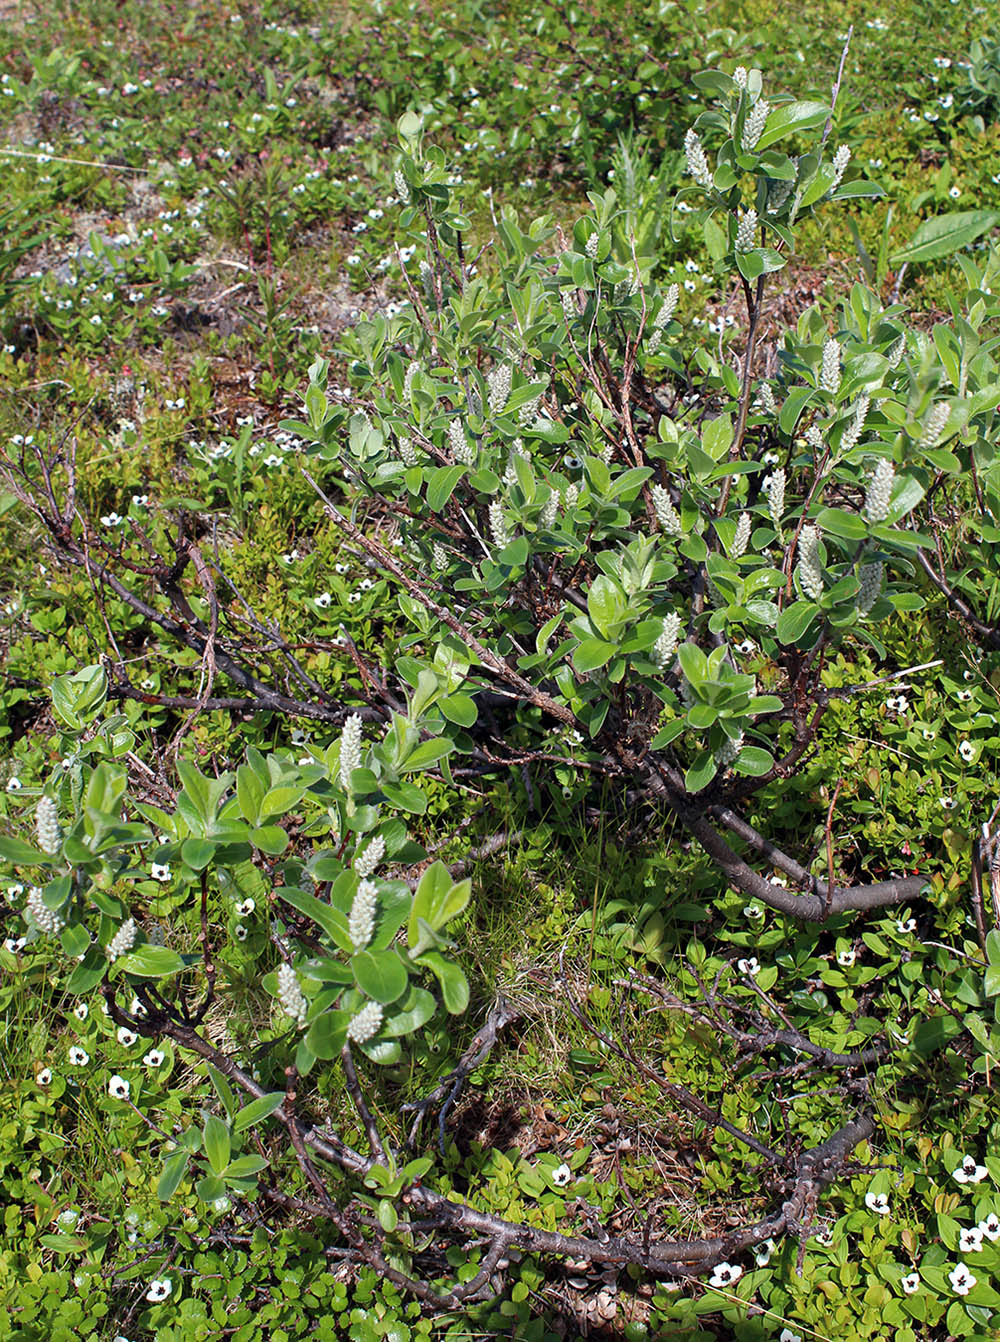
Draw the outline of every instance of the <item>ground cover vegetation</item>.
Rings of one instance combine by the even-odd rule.
[[[414,1337],[985,1338],[996,1336],[1000,1255],[1000,847],[996,841],[1000,609],[998,414],[1000,19],[993,6],[831,4],[799,17],[765,3],[252,5],[39,3],[6,11],[0,38],[0,267],[3,681],[0,1171],[4,1181],[0,1337],[49,1339]]]

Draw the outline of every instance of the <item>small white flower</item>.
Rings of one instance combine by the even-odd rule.
[[[150,1068],[157,1068],[162,1065],[165,1059],[165,1055],[163,1051],[153,1048],[143,1057],[143,1063]]]
[[[920,1287],[921,1281],[918,1273],[914,1271],[902,1277],[900,1283],[902,1289],[907,1295],[914,1294]]]
[[[949,196],[953,199],[958,199],[961,195],[961,191],[958,186],[954,186],[949,189]]]
[[[21,781],[17,776],[12,776],[8,781],[6,785],[6,790],[8,793],[20,790],[23,786]]]
[[[957,692],[956,698],[961,702],[968,702],[972,699],[973,695],[972,691],[966,690],[961,690]]]
[[[852,949],[846,949],[837,953],[837,964],[843,968],[850,968],[854,966],[856,959],[856,952]]]
[[[145,1294],[145,1298],[153,1303],[158,1303],[163,1301],[168,1298],[172,1291],[172,1281],[168,1278],[161,1278],[152,1280]]]
[[[779,1336],[779,1342],[803,1342],[802,1336],[795,1333],[789,1328],[785,1327]]]
[[[237,923],[234,928],[234,934],[237,940],[241,942],[246,940],[248,934],[248,930],[242,923]]]
[[[151,878],[159,882],[164,883],[169,882],[171,878],[171,873],[169,864],[164,864],[152,863],[150,873]]]
[[[964,1263],[959,1263],[948,1275],[949,1282],[956,1294],[964,1296],[968,1294],[977,1283],[977,1280]]]
[[[128,1081],[116,1074],[109,1079],[108,1086],[108,1093],[113,1098],[123,1100],[128,1100],[130,1093],[130,1086]]]
[[[965,1155],[962,1159],[961,1165],[952,1172],[952,1177],[961,1184],[981,1182],[988,1174],[988,1170],[985,1166],[979,1165],[971,1155]]]
[[[754,919],[758,919],[764,917],[764,912],[763,907],[755,903],[743,907],[743,916]]]
[[[556,1186],[564,1186],[569,1183],[572,1177],[572,1172],[568,1164],[564,1163],[553,1170],[551,1175],[552,1181]]]
[[[972,761],[975,757],[976,752],[975,747],[972,742],[965,740],[959,744],[959,753],[962,759],[967,763]]]
[[[990,1212],[978,1225],[978,1229],[982,1234],[986,1238],[992,1242],[996,1242],[1000,1237],[1000,1217],[994,1212]]]
[[[39,1086],[44,1087],[48,1086],[51,1082],[52,1078],[52,1073],[49,1068],[45,1067],[40,1069],[36,1076],[36,1082]]]
[[[756,957],[750,957],[737,960],[737,967],[740,973],[746,975],[753,977],[758,975],[761,967]]]
[[[243,917],[248,916],[254,912],[256,906],[255,901],[251,898],[247,898],[236,906],[236,912],[238,916]]]
[[[950,810],[954,809],[958,803],[950,796],[939,796],[939,804],[943,809]]]
[[[715,1287],[727,1287],[733,1285],[744,1274],[741,1266],[724,1262],[716,1266],[709,1281],[709,1285]]]
[[[124,1047],[132,1047],[137,1041],[138,1037],[133,1031],[123,1026],[118,1028],[117,1035],[118,1042]]]
[[[89,1013],[88,1003],[84,1002],[80,1002],[73,1010],[73,1014],[78,1020],[82,1021],[86,1020]]]
[[[982,1251],[983,1243],[983,1232],[977,1227],[961,1229],[959,1240],[959,1250],[963,1253],[977,1253]]]
[[[329,592],[325,591],[317,596],[314,600],[316,605],[324,609],[328,608],[332,602],[332,596]]]
[[[89,1054],[83,1049],[77,1046],[74,1046],[69,1049],[68,1056],[68,1060],[71,1065],[79,1067],[86,1066],[90,1060]]]
[[[66,1208],[57,1216],[57,1223],[66,1229],[71,1230],[76,1224],[80,1216],[80,1212],[74,1208]]]
[[[914,932],[917,926],[917,921],[913,916],[905,920],[897,920],[896,925],[896,929],[899,934],[903,935]]]
[[[775,1240],[769,1238],[762,1243],[755,1246],[753,1250],[756,1263],[759,1268],[767,1265],[776,1248]]]
[[[887,1195],[883,1193],[867,1192],[864,1200],[867,1208],[879,1215],[888,1215],[890,1210]]]

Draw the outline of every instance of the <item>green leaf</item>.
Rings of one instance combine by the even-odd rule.
[[[384,782],[381,789],[388,801],[395,807],[408,813],[422,815],[427,811],[427,798],[423,791],[413,783],[405,782],[390,783]]]
[[[762,776],[770,771],[774,763],[773,758],[768,751],[759,747],[745,746],[733,765],[736,772],[752,776]]]
[[[595,578],[587,594],[587,608],[592,622],[600,634],[606,639],[612,638],[626,614],[628,605],[625,594],[614,580],[607,575],[602,573]]]
[[[16,866],[52,864],[53,859],[41,851],[15,837],[9,836],[0,836],[0,856]]]
[[[230,1133],[227,1124],[215,1115],[209,1115],[204,1124],[203,1133],[204,1148],[210,1165],[215,1174],[221,1176],[229,1164],[231,1149]]]
[[[394,950],[387,949],[379,952],[364,950],[355,953],[350,964],[358,987],[369,997],[386,1006],[399,999],[405,991],[409,980],[407,970],[399,956]]]
[[[233,1122],[233,1131],[238,1134],[273,1114],[281,1105],[285,1098],[285,1092],[271,1092],[253,1101],[240,1110],[235,1116]]]
[[[297,887],[280,887],[274,892],[275,896],[303,913],[324,930],[338,948],[348,954],[353,954],[354,947],[348,932],[347,920],[344,914],[305,891]]]
[[[850,540],[864,540],[868,534],[868,525],[860,516],[842,509],[825,508],[816,516],[816,524],[822,531]]]
[[[384,1232],[389,1233],[394,1231],[398,1223],[398,1215],[394,1205],[389,1199],[380,1199],[377,1212],[379,1223]]]
[[[577,671],[583,674],[596,670],[605,665],[617,653],[617,648],[614,644],[595,639],[588,638],[583,640],[575,650],[572,655],[573,664]]]
[[[707,750],[700,752],[686,773],[684,782],[685,788],[689,793],[696,793],[702,790],[717,774],[717,765],[713,753]]]
[[[427,471],[426,503],[433,513],[440,513],[468,468],[460,465],[437,468]]]
[[[347,1028],[353,1014],[346,1011],[335,1010],[323,1013],[313,1022],[304,1040],[305,1047],[317,1058],[328,1060],[339,1057],[346,1041]]]
[[[425,989],[412,984],[402,1004],[392,1015],[387,1015],[384,1022],[382,1033],[388,1037],[401,1037],[409,1034],[420,1028],[433,1017],[436,1009],[436,1002],[432,994]]]
[[[443,715],[448,721],[465,728],[470,728],[475,724],[478,714],[477,706],[473,698],[468,695],[455,693],[440,700],[438,705]]]
[[[1000,214],[991,210],[972,210],[946,213],[924,221],[905,246],[891,255],[890,264],[896,268],[905,262],[913,263],[940,259],[957,251],[976,239],[1000,221]]]
[[[745,251],[736,251],[734,255],[737,267],[743,278],[749,282],[756,281],[764,272],[764,262],[758,250]]]
[[[236,1179],[246,1179],[251,1178],[258,1174],[269,1165],[270,1161],[260,1155],[251,1153],[238,1157],[230,1163],[225,1172],[227,1182]]]
[[[431,951],[422,955],[417,963],[430,969],[439,981],[445,1006],[450,1014],[460,1014],[467,1009],[469,998],[469,986],[465,975],[459,966],[439,953]]]
[[[795,427],[803,410],[815,394],[814,389],[807,387],[800,387],[792,390],[785,399],[779,414],[779,426],[781,433],[787,436],[791,434]]]
[[[830,111],[826,104],[814,101],[793,101],[776,107],[769,115],[763,132],[754,149],[758,154],[784,136],[813,129],[822,125]]]
[[[181,856],[184,863],[194,871],[202,871],[208,866],[216,852],[216,845],[212,840],[194,837],[185,840],[181,847]]]
[[[689,683],[693,686],[700,685],[709,678],[709,671],[707,659],[704,653],[693,643],[687,641],[679,645],[677,654],[683,674]]]
[[[173,1152],[165,1161],[157,1186],[157,1196],[160,1201],[167,1202],[173,1197],[186,1171],[190,1158],[190,1152],[181,1149]]]
[[[819,613],[819,607],[812,601],[800,600],[785,608],[779,616],[776,629],[777,637],[781,643],[787,645],[799,642],[803,637],[815,618]]]
[[[299,803],[308,789],[308,785],[300,785],[280,784],[268,790],[260,805],[260,820],[267,820],[273,817],[286,815]]]
[[[122,973],[147,978],[165,977],[178,973],[187,967],[187,961],[176,951],[164,946],[145,944],[115,960],[110,971],[112,978]]]
[[[277,856],[284,852],[290,842],[287,833],[277,825],[268,825],[251,830],[248,836],[251,843],[259,850],[272,856]]]

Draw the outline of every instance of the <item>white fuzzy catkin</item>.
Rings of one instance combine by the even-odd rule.
[[[870,397],[866,394],[862,394],[855,403],[852,420],[842,434],[840,445],[840,452],[845,453],[853,449],[856,445],[862,433],[870,404]]]
[[[735,739],[728,739],[714,752],[714,758],[719,765],[726,767],[736,760],[743,748],[745,737],[741,730]]]
[[[39,846],[47,855],[53,856],[59,852],[62,844],[62,831],[59,823],[56,802],[47,795],[41,795],[37,805],[35,815],[36,833]]]
[[[356,950],[362,949],[368,945],[373,935],[378,892],[376,886],[371,880],[363,879],[359,884],[348,918],[348,932],[353,945]]]
[[[65,925],[65,920],[60,913],[47,908],[44,903],[41,889],[33,886],[29,891],[26,902],[25,915],[43,934],[53,935],[59,932]]]
[[[835,190],[840,183],[851,157],[851,149],[846,145],[840,145],[835,153],[832,162],[834,174],[829,190]]]
[[[510,394],[512,381],[512,370],[509,364],[499,364],[492,369],[487,377],[489,410],[494,414],[499,414],[506,404]]]
[[[780,530],[782,517],[784,509],[784,501],[786,482],[785,472],[783,468],[779,468],[768,476],[763,483],[763,491],[766,497],[770,514],[776,528]]]
[[[753,105],[745,119],[741,142],[741,146],[744,152],[752,151],[756,146],[763,132],[770,110],[770,106],[766,99],[761,98]]]
[[[904,334],[899,336],[887,353],[887,357],[890,369],[895,370],[900,363],[906,348],[906,336]]]
[[[113,962],[122,955],[128,952],[134,944],[136,936],[136,926],[134,919],[130,918],[122,924],[106,948],[106,955],[109,961]]]
[[[379,834],[360,852],[355,854],[352,867],[359,878],[364,879],[370,876],[381,862],[385,853],[385,839]]]
[[[806,430],[805,438],[808,445],[813,449],[814,453],[818,455],[822,453],[824,449],[822,433],[817,425],[812,425]]]
[[[667,535],[678,536],[684,532],[680,516],[675,509],[666,489],[659,485],[652,485],[651,494],[655,514],[661,530]]]
[[[448,427],[448,437],[454,459],[460,464],[469,465],[473,463],[475,454],[466,437],[464,427],[460,418],[456,416],[451,421]]]
[[[950,406],[945,402],[939,402],[932,409],[926,421],[919,445],[923,448],[930,448],[936,445],[938,439],[950,416]]]
[[[493,500],[489,507],[489,522],[491,534],[495,545],[501,549],[507,546],[512,538],[512,533],[504,514],[502,506],[498,500]]]
[[[874,605],[881,592],[884,564],[881,561],[861,566],[858,576],[860,586],[857,598],[857,609],[861,615],[866,615]]]
[[[741,217],[738,224],[735,245],[735,251],[742,253],[752,250],[755,244],[758,220],[757,211],[751,206]]]
[[[747,85],[748,73],[747,69],[741,65],[735,68],[732,75],[733,80],[739,89],[745,89]]]
[[[830,338],[824,343],[822,354],[822,360],[820,376],[820,388],[829,393],[834,394],[838,391],[841,379],[840,360],[840,347],[836,339]]]
[[[795,179],[769,179],[766,206],[767,211],[773,214],[779,212],[791,196],[796,184]]]
[[[398,439],[398,446],[400,458],[407,467],[416,467],[419,463],[419,459],[412,445],[412,440],[405,436]]]
[[[761,405],[765,412],[771,415],[776,415],[778,412],[772,389],[768,382],[762,382],[759,387],[759,397]]]
[[[585,245],[585,251],[588,258],[592,259],[596,259],[600,238],[599,233],[595,230],[587,239]]]
[[[440,543],[434,542],[432,549],[432,564],[436,570],[442,571],[446,569],[448,565],[448,553]]]
[[[894,477],[894,464],[889,458],[880,458],[876,464],[869,486],[864,508],[865,517],[870,524],[882,523],[888,516]]]
[[[362,720],[359,714],[351,714],[345,721],[340,743],[339,776],[341,784],[348,793],[352,793],[351,777],[354,770],[360,767],[361,759],[361,736]]]
[[[347,1039],[362,1043],[374,1036],[381,1026],[383,1017],[383,1007],[378,1003],[370,1000],[351,1020],[347,1028]]]
[[[686,134],[684,144],[688,172],[697,184],[705,189],[712,189],[713,185],[712,176],[706,156],[697,133],[693,129],[689,129]]]
[[[738,517],[731,550],[732,557],[737,558],[743,555],[749,542],[751,529],[751,520],[748,513],[744,512]]]
[[[798,545],[799,559],[798,574],[803,591],[813,600],[817,600],[822,596],[824,589],[822,565],[819,556],[819,533],[815,527],[805,525],[801,532]]]
[[[572,509],[577,505],[579,498],[579,488],[577,484],[571,483],[565,489],[563,496],[564,505],[568,509]]]
[[[294,1020],[300,1027],[305,1025],[308,1013],[308,1003],[303,993],[295,970],[285,962],[278,967],[276,975],[278,983],[278,1000],[285,1013]]]
[[[672,283],[667,290],[662,303],[653,321],[653,329],[661,329],[667,325],[672,318],[677,306],[680,291],[678,283]]]
[[[664,668],[676,652],[681,624],[681,620],[679,615],[673,612],[664,617],[662,630],[651,650],[651,660],[660,668]]]
[[[409,203],[411,199],[409,185],[402,170],[397,168],[394,173],[394,184],[397,195],[401,203],[405,205]]]
[[[552,489],[541,510],[539,519],[543,527],[550,529],[554,526],[558,516],[559,502],[559,493]]]
[[[404,379],[404,395],[409,401],[412,391],[412,387],[415,377],[420,370],[420,363],[416,360],[412,360],[409,364]]]

